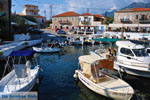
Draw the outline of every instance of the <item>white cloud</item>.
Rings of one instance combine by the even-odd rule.
[[[108,11],[112,11],[114,9],[118,9],[123,8],[127,6],[133,2],[150,2],[149,0],[64,0],[65,2],[64,6],[65,5],[69,7],[58,7],[58,6],[53,9],[54,13],[53,13],[54,15],[59,13],[63,13],[65,11],[74,11],[78,13],[83,13],[87,12],[87,8],[91,8],[90,11],[90,13],[97,13],[101,14],[105,12],[106,10]],[[92,9],[92,8],[96,8],[97,9]]]

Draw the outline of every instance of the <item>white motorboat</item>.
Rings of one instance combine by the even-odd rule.
[[[117,59],[116,60],[114,63],[114,69],[118,70],[119,71],[127,73],[133,75],[139,76],[146,77],[150,78],[150,56],[147,54],[144,46],[135,44],[129,41],[117,41],[116,44],[118,47]]]
[[[73,38],[70,40],[73,45],[84,45],[84,38],[83,37],[79,37],[75,39]]]
[[[55,48],[47,47],[33,47],[33,50],[40,53],[40,52],[42,53],[46,52],[44,53],[48,53],[59,52],[61,50],[59,48]]]
[[[30,61],[27,61],[27,58],[25,56],[30,56],[34,54],[34,52],[32,51],[16,51],[12,52],[8,58],[8,60],[6,64],[5,69],[9,67],[9,58],[12,57],[12,58],[17,56],[19,56],[19,63],[15,64],[14,63],[13,66],[14,69],[5,76],[4,76],[0,82],[0,92],[4,93],[5,94],[10,94],[16,92],[27,92],[31,90],[35,84],[37,81],[38,83],[39,69],[39,65],[35,64],[34,67],[35,68],[31,68],[32,65],[31,65]],[[21,60],[24,56],[25,57],[26,61],[26,64],[20,64]],[[15,63],[15,59],[11,59],[14,60],[13,62]],[[5,71],[4,72],[5,74]]]
[[[81,68],[80,70],[76,70],[74,76],[74,77],[78,77],[81,82],[90,89],[95,92],[99,94],[107,97],[112,98],[116,100],[130,100],[130,99],[134,93],[134,91],[132,87],[129,84],[122,80],[114,76],[110,75],[107,73],[101,71],[98,69],[103,67],[107,68],[111,68],[113,65],[113,61],[111,61],[107,60],[95,55],[84,55],[86,56],[81,56],[79,57],[79,61]]]

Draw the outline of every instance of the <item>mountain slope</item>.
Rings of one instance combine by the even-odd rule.
[[[136,2],[134,2],[129,5],[121,9],[132,8],[150,8],[150,3]],[[110,17],[114,17],[114,15],[115,9],[114,11],[108,12],[107,11],[107,16]]]

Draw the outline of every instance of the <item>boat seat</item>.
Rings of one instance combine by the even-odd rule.
[[[94,75],[92,75],[91,80],[96,83],[103,82],[109,79],[108,78],[104,73],[103,75],[102,73],[98,75],[98,78],[96,74]]]
[[[84,76],[88,78],[92,77],[91,76],[91,75],[84,73]]]

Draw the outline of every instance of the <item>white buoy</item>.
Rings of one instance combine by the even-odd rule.
[[[77,78],[78,77],[76,72],[73,76],[75,78]]]

